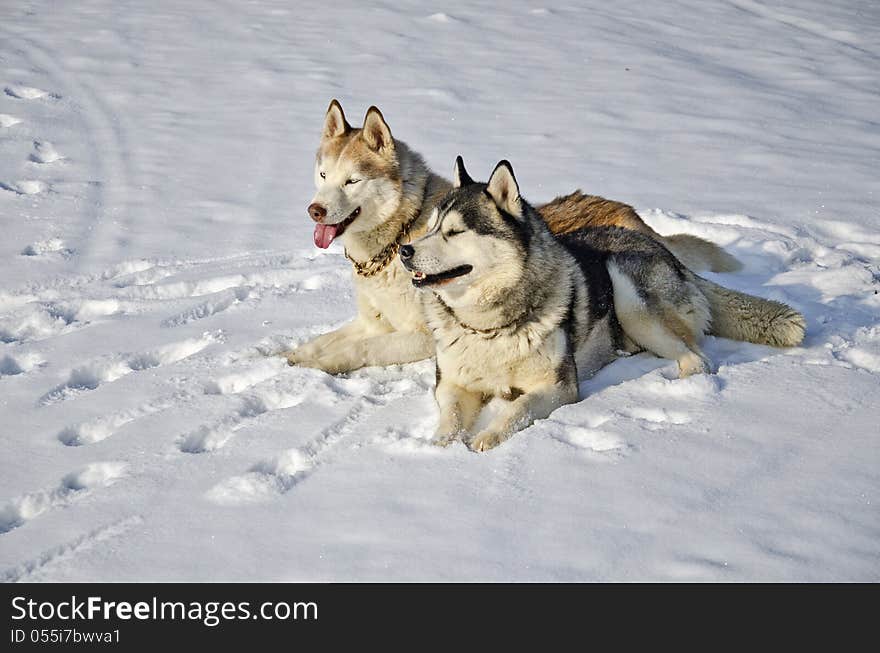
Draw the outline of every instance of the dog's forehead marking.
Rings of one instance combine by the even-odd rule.
[[[432,234],[440,231],[444,225],[459,224],[463,224],[463,216],[454,208],[448,208],[452,203],[450,202],[435,210],[435,215],[431,217],[434,219],[433,225],[430,230]]]
[[[318,165],[337,170],[349,172],[357,171],[360,175],[370,178],[385,177],[392,181],[399,181],[399,171],[395,162],[382,159],[375,152],[371,151],[363,139],[359,137],[361,129],[353,129],[348,134],[322,141],[317,152]]]

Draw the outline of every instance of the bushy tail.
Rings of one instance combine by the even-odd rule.
[[[742,268],[740,261],[716,244],[693,235],[685,234],[676,234],[667,236],[657,236],[661,241],[686,267],[696,271],[710,270],[714,272],[735,272]]]
[[[804,339],[806,324],[803,315],[783,303],[750,295],[722,287],[697,275],[693,275],[693,280],[709,302],[711,315],[710,334],[732,339],[780,347],[789,347],[799,345]]]

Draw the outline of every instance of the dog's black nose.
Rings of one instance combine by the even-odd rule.
[[[408,244],[400,247],[399,253],[402,260],[406,260],[412,258],[415,252],[414,247]]]

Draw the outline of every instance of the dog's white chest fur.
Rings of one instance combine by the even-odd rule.
[[[433,320],[428,324],[435,329],[435,337],[438,343],[437,362],[444,377],[468,390],[489,395],[504,396],[520,392],[555,379],[556,371],[566,356],[566,336],[563,330],[557,327],[548,329],[541,323],[526,325],[511,332],[505,330],[489,333],[475,332],[464,328],[448,316],[440,321]]]
[[[425,322],[421,307],[421,298],[411,282],[411,275],[405,271],[396,259],[379,273],[371,277],[364,277],[357,274],[353,275],[359,304],[362,308],[370,310],[396,331],[408,332],[425,330]]]

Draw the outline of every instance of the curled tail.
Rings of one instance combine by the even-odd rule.
[[[714,272],[735,272],[742,268],[740,261],[716,244],[693,235],[687,234],[676,234],[667,236],[656,236],[686,267],[696,271],[710,270]]]
[[[737,340],[780,347],[789,347],[799,345],[804,339],[806,324],[803,315],[785,304],[725,288],[696,275],[692,275],[694,282],[709,302],[711,318],[709,334]]]

